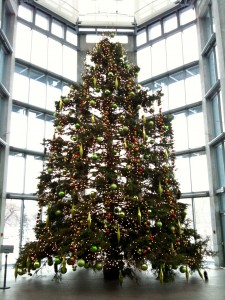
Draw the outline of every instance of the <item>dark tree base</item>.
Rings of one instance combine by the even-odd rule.
[[[119,278],[119,269],[116,267],[105,267],[103,270],[104,279],[107,280],[118,280]]]

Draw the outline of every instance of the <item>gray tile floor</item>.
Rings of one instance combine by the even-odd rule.
[[[93,299],[98,300],[123,300],[127,299],[154,300],[209,300],[225,300],[225,269],[221,268],[211,267],[206,269],[209,277],[208,281],[202,280],[197,274],[191,275],[189,281],[186,281],[185,276],[178,273],[175,282],[166,284],[160,284],[150,272],[142,272],[140,276],[140,280],[138,284],[128,279],[124,279],[122,288],[117,281],[104,281],[102,272],[94,272],[90,270],[81,269],[74,272],[70,271],[64,275],[62,281],[58,282],[52,281],[53,273],[47,270],[43,271],[38,275],[34,275],[31,277],[27,275],[19,276],[15,282],[13,267],[8,267],[7,271],[6,286],[10,289],[0,289],[0,300],[89,300]],[[0,287],[4,287],[4,266],[0,273]]]

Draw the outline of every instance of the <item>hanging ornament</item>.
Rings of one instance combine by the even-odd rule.
[[[146,139],[146,134],[145,127],[143,127],[143,140],[145,143]]]
[[[186,272],[185,270],[186,279],[189,280],[189,273],[188,266],[186,266]]]
[[[88,227],[90,229],[92,219],[91,218],[91,214],[89,211],[87,219]]]
[[[115,81],[115,85],[116,91],[118,89],[119,81],[118,82],[118,77],[116,77]]]
[[[160,270],[159,275],[160,283],[162,284],[164,280],[163,267],[162,263],[161,265],[160,263]]]
[[[95,117],[92,113],[91,120],[92,124],[96,123],[95,122]]]
[[[138,207],[138,219],[140,226],[141,224],[141,214],[140,207]]]
[[[160,197],[161,197],[163,190],[161,183],[161,181],[159,181],[158,190]]]
[[[120,236],[121,238],[120,234],[120,230],[119,225],[118,223],[117,234],[117,240],[119,245],[120,241]]]
[[[142,115],[142,118],[143,124],[146,124],[146,115]]]
[[[123,144],[125,149],[127,148],[127,144],[126,139],[125,137],[124,140]]]
[[[94,88],[96,88],[97,80],[95,76],[93,79]]]
[[[83,148],[82,143],[79,148],[80,157],[84,156],[83,155]]]
[[[60,98],[59,107],[60,110],[62,110],[63,104],[62,98]]]

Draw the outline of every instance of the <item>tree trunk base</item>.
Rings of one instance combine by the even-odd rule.
[[[104,279],[107,280],[118,280],[119,278],[119,269],[117,267],[111,266],[109,267],[104,267],[103,271]]]

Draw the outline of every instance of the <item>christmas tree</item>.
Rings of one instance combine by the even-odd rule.
[[[174,279],[175,269],[179,270],[187,276],[196,270],[202,278],[201,270],[207,242],[201,239],[197,232],[190,227],[190,223],[186,218],[186,205],[178,201],[180,194],[179,185],[175,177],[175,155],[173,145],[172,117],[161,112],[161,91],[154,93],[137,84],[138,66],[129,63],[126,51],[120,43],[114,43],[108,38],[104,38],[89,52],[91,64],[85,63],[82,85],[72,86],[68,95],[56,102],[55,123],[55,132],[52,140],[47,141],[48,160],[41,174],[38,189],[39,210],[35,229],[36,241],[27,243],[23,248],[16,264],[15,273],[21,275],[25,273],[31,274],[32,270],[38,270],[44,264],[53,265],[57,277],[67,272],[70,265],[74,272],[78,266],[104,271],[105,276],[116,276],[121,283],[125,275],[133,278],[136,270],[146,271],[150,267],[162,283]],[[46,218],[42,218],[45,210]]]

